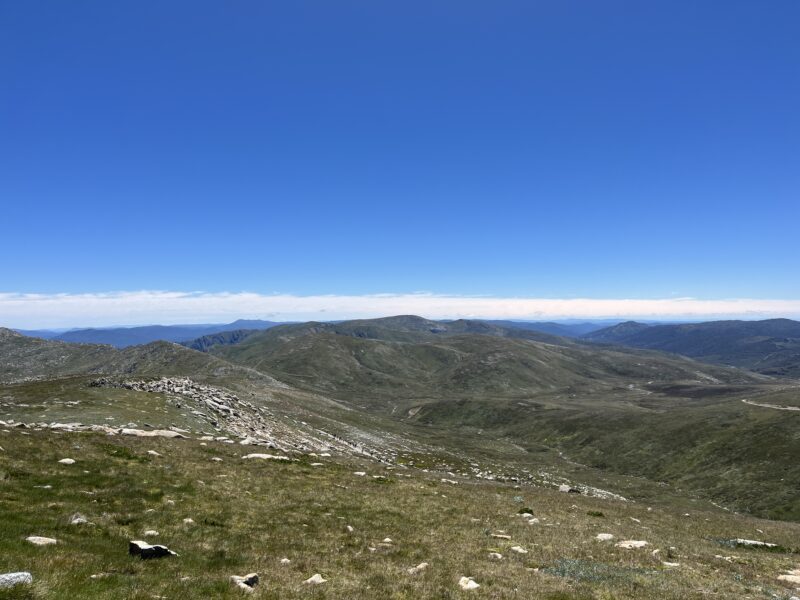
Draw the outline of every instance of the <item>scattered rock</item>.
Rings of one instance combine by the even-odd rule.
[[[673,562],[662,561],[662,565],[668,568],[672,568],[679,567],[681,563]]]
[[[230,577],[230,582],[240,589],[249,593],[253,591],[253,588],[259,583],[259,577],[257,573],[251,573],[244,576],[240,576],[234,575]]]
[[[151,545],[143,541],[129,541],[129,554],[136,556],[140,556],[141,559],[148,559],[172,556],[177,556],[177,554],[166,547],[162,545]]]
[[[387,537],[382,540],[382,543],[387,544],[393,544],[393,540],[391,538]]]
[[[186,436],[178,432],[169,430],[142,430],[130,428],[123,428],[118,432],[122,435],[127,435],[139,437],[153,437],[176,438],[186,438]]]
[[[156,451],[152,450],[148,450],[147,453],[149,455],[157,457],[163,456],[161,454]]]
[[[191,518],[184,518],[183,520],[183,524],[188,525],[194,525],[195,523],[195,521]]]
[[[357,476],[362,476],[360,477],[366,476],[366,472],[361,471],[358,471],[353,473],[353,475]]]
[[[631,549],[642,548],[648,545],[648,542],[644,541],[636,540],[626,540],[618,542],[615,546],[622,548]]]
[[[223,460],[222,458],[216,457],[212,457],[211,460],[215,462],[222,462]]]
[[[793,569],[795,570],[790,570],[785,573],[778,576],[778,580],[784,581],[790,583],[800,586],[800,569]]]
[[[159,535],[159,532],[156,530],[147,530],[142,534],[146,537],[155,537]]]
[[[31,573],[27,572],[11,572],[13,573],[0,574],[0,589],[6,589],[14,587],[18,585],[24,585],[31,584],[33,580]]]
[[[420,572],[425,570],[430,565],[426,562],[423,562],[418,565],[414,567],[409,568],[407,571],[410,575],[415,575]]]
[[[283,565],[287,565],[291,563],[291,560],[287,558],[283,558],[280,560],[280,564]]]
[[[287,461],[292,460],[286,456],[274,455],[258,453],[252,453],[254,454],[249,454],[242,457],[244,459],[254,459],[277,460],[283,460]]]
[[[581,493],[579,489],[572,487],[569,485],[565,484],[561,484],[558,488],[560,492],[567,493],[574,493],[579,494]]]
[[[458,583],[462,590],[467,591],[477,589],[481,585],[474,581],[472,577],[461,577]]]
[[[738,538],[736,539],[730,540],[729,544],[734,546],[738,546],[756,548],[776,548],[777,544],[765,542],[761,541]]]
[[[529,552],[528,551],[520,546],[514,546],[509,549],[512,551],[521,554],[526,554]]]
[[[59,459],[58,463],[66,465],[70,465],[75,464],[75,460],[71,458],[64,458],[60,460]]]
[[[614,535],[607,533],[598,533],[595,539],[599,541],[609,541],[613,539]]]
[[[352,533],[354,532],[354,528],[350,525],[346,525],[346,528],[345,528],[348,533]]]
[[[503,559],[503,555],[497,552],[490,552],[488,555],[490,559],[495,560],[501,560]]]
[[[79,513],[75,513],[70,519],[70,525],[81,525],[89,523],[85,516],[84,516]]]
[[[39,546],[57,544],[59,541],[53,538],[38,536],[30,536],[25,539],[30,543]]]
[[[511,536],[506,534],[498,533],[492,533],[490,537],[498,539],[510,540]]]
[[[317,585],[327,582],[321,575],[317,573],[308,579],[303,582],[304,584]]]

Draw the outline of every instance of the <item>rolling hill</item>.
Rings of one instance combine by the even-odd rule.
[[[717,321],[701,323],[658,325],[651,326],[634,322],[627,322],[586,334],[583,339],[593,342],[629,346],[679,354],[707,362],[731,365],[775,376],[800,377],[800,322],[787,319],[772,319],[757,321]]]
[[[270,321],[248,320],[239,320],[232,323],[223,324],[175,325],[167,326],[157,325],[134,327],[84,329],[73,330],[54,335],[44,331],[40,337],[74,343],[107,344],[120,348],[149,343],[155,341],[182,342],[204,336],[226,331],[244,329],[261,330],[270,328],[278,324]],[[25,335],[37,335],[36,331],[26,331]]]

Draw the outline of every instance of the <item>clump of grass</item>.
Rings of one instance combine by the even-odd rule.
[[[543,568],[542,572],[582,582],[598,583],[603,582],[613,582],[621,580],[629,580],[633,577],[648,576],[655,575],[655,571],[638,568],[614,565],[579,559],[559,559],[554,566]]]
[[[594,517],[603,518],[605,517],[605,514],[601,511],[591,510],[586,512],[587,515],[590,516]]]

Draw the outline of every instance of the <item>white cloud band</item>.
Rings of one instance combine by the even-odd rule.
[[[223,323],[242,318],[258,318],[282,321],[328,320],[375,317],[402,314],[415,314],[431,318],[482,318],[539,320],[608,318],[641,319],[697,319],[800,317],[800,300],[729,299],[725,300],[704,300],[689,298],[654,299],[593,299],[585,298],[563,299],[437,295],[428,293],[357,295],[324,295],[302,296],[280,294],[137,291],[76,294],[44,294],[0,293],[0,326],[23,328],[123,326],[148,324]]]

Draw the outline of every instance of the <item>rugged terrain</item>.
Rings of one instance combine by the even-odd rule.
[[[0,329],[0,505],[6,518],[0,525],[0,572],[30,570],[35,583],[0,592],[0,598],[234,597],[242,593],[227,578],[257,571],[262,579],[255,592],[262,597],[400,598],[481,596],[548,598],[686,598],[719,597],[790,598],[798,561],[800,501],[797,497],[800,411],[797,382],[657,352],[590,346],[558,336],[480,321],[435,322],[409,316],[369,321],[299,324],[187,343],[206,353],[163,341],[124,349],[33,339]],[[126,556],[128,540],[164,543],[180,555],[152,562]],[[24,540],[31,535],[55,538],[59,543],[38,547]],[[763,540],[776,547],[743,547],[736,538]],[[481,587],[465,592],[457,583],[471,576]],[[614,545],[624,540],[648,543],[631,549]],[[302,583],[318,572],[325,584]],[[76,512],[92,524],[71,525]]]

